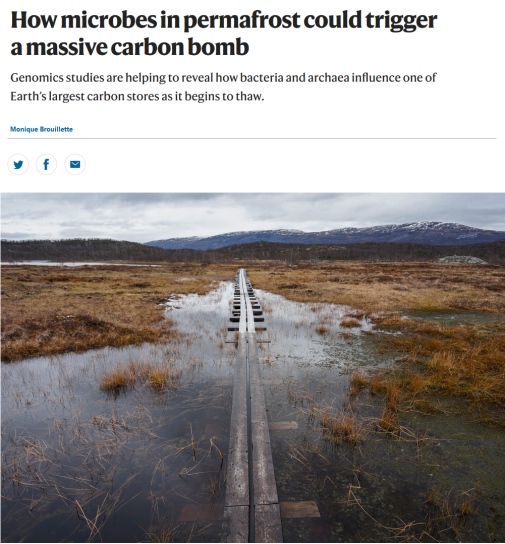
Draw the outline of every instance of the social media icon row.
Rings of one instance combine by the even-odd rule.
[[[75,154],[67,157],[64,163],[65,168],[69,174],[76,175],[80,174],[85,170],[86,162],[82,156]],[[28,170],[29,166],[28,160],[24,155],[16,154],[9,158],[8,167],[10,172],[16,175],[24,174]],[[36,167],[39,172],[44,175],[52,174],[57,168],[57,161],[52,155],[46,154],[39,157],[36,162]]]

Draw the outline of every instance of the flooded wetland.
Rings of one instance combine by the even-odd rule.
[[[265,319],[256,331],[284,542],[468,541],[501,542],[505,537],[504,336],[503,267],[478,268],[472,265],[371,265],[348,263],[336,266],[276,267],[246,267]],[[2,363],[2,540],[6,542],[173,542],[222,542],[237,332],[229,331],[233,305],[235,267],[108,270],[22,271],[23,282],[3,284],[2,332],[9,363]],[[29,344],[28,354],[43,344],[51,325],[65,320],[83,319],[81,327],[63,326],[61,337],[77,335],[69,347],[60,349],[61,339],[46,337],[54,349],[36,358],[23,358],[23,339]],[[47,290],[55,296],[50,318],[20,318],[11,307],[15,302],[20,313]],[[133,342],[123,341],[126,330],[135,331],[135,316],[122,315],[130,302],[138,314],[149,305],[147,329]],[[112,342],[99,343],[85,351],[81,332],[108,324]],[[133,297],[113,309],[105,307],[110,296],[131,290]],[[109,273],[113,278],[104,291],[98,285]],[[77,304],[66,306],[68,299],[77,290]],[[93,302],[102,306],[96,315],[90,313]],[[171,275],[170,283],[162,285],[162,273]]]

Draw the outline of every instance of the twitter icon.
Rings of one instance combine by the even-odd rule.
[[[16,175],[23,174],[27,171],[28,167],[28,160],[24,155],[16,154],[9,158],[8,167],[11,173]]]

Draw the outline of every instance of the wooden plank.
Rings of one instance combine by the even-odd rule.
[[[268,543],[283,542],[282,529],[279,504],[272,504],[270,505],[258,505],[255,509],[255,541],[258,542]]]
[[[245,335],[241,334],[239,340],[235,365],[230,431],[230,438],[227,469],[227,482],[225,506],[238,506],[249,505],[249,483],[247,421],[246,368],[246,353],[247,347]]]
[[[296,421],[278,421],[274,422],[270,422],[269,425],[269,430],[271,431],[284,430],[294,430],[298,429],[298,422]]]
[[[280,502],[280,513],[282,518],[295,518],[316,517],[320,517],[320,515],[316,501],[299,501],[297,502]]]
[[[240,308],[238,350],[236,358],[232,406],[232,414],[223,529],[223,542],[248,542],[249,532],[250,508],[254,508],[255,542],[282,542],[282,532],[280,511],[273,467],[269,431],[255,329],[255,321],[263,321],[262,312],[256,302],[253,290],[243,268],[237,274]],[[252,482],[249,481],[248,447],[252,452]],[[247,388],[249,384],[251,414],[247,414],[248,407]],[[251,485],[254,504],[250,504],[249,494]],[[250,427],[251,443],[248,442],[248,423]],[[249,370],[249,383],[247,386],[247,366]],[[234,316],[231,321],[239,318]]]
[[[223,516],[223,506],[216,503],[214,504],[187,504],[182,507],[181,512],[178,518],[178,522],[211,521],[221,520]]]
[[[251,305],[248,300],[247,307],[247,331],[249,334],[255,332],[255,319],[253,315],[253,311]]]
[[[246,303],[244,291],[245,277],[245,271],[242,269],[240,269],[240,313],[239,332],[246,334],[247,330],[247,316]]]
[[[249,366],[251,398],[251,416],[253,451],[253,468],[254,496],[255,504],[273,504],[278,503],[278,498],[274,473],[266,408],[256,340],[254,334],[248,334],[249,348]]]
[[[223,520],[222,541],[224,542],[239,543],[247,543],[249,538],[249,507],[245,506],[237,506],[235,507],[225,507],[224,512]]]

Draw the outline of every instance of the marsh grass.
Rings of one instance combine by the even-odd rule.
[[[158,543],[168,543],[179,542],[178,538],[181,527],[182,524],[176,524],[163,518],[155,524],[154,523],[145,531],[145,535],[147,542]]]
[[[502,415],[494,418],[496,423],[504,424],[505,394],[505,326],[497,324],[490,327],[481,325],[465,326],[448,326],[424,321],[404,320],[399,321],[395,318],[390,322],[385,318],[380,326],[386,326],[392,330],[401,330],[403,334],[382,336],[381,347],[395,351],[403,356],[402,368],[395,372],[383,371],[377,376],[370,379],[370,392],[377,392],[382,389],[394,386],[399,389],[397,402],[419,404],[427,395],[458,396],[467,400],[469,409],[485,412],[492,406],[500,410]]]
[[[229,280],[235,272],[235,267],[211,265],[193,265],[189,264],[153,267],[90,266],[80,267],[11,266],[2,268],[2,361],[8,362],[30,357],[55,354],[71,351],[77,352],[107,346],[119,347],[163,340],[178,341],[172,321],[164,318],[165,303],[172,294],[207,293],[215,284],[216,280]],[[180,277],[187,277],[188,281],[180,282]]]
[[[337,412],[330,408],[319,409],[314,407],[313,412],[323,429],[326,438],[332,440],[336,443],[348,443],[354,446],[364,440],[368,431],[367,426],[364,422],[359,420],[358,418],[352,411],[344,410]]]
[[[178,369],[166,369],[168,368],[161,369],[153,369],[148,378],[148,383],[151,387],[157,391],[161,391],[169,389],[174,390],[178,388],[179,381],[182,374],[182,370]]]
[[[369,392],[373,395],[384,395],[388,411],[411,409],[427,412],[437,411],[438,407],[430,401],[430,397],[461,397],[468,401],[468,409],[483,421],[505,425],[505,325],[499,319],[493,324],[473,324],[466,322],[451,326],[425,319],[405,319],[400,312],[409,311],[467,311],[505,314],[505,268],[497,264],[481,267],[440,263],[382,263],[337,262],[312,265],[300,263],[297,268],[280,267],[264,269],[252,268],[247,272],[254,285],[282,295],[289,299],[313,304],[310,309],[316,314],[322,311],[319,302],[346,304],[356,309],[347,312],[341,322],[342,327],[351,329],[358,326],[365,316],[375,324],[377,331],[372,337],[379,353],[397,355],[396,373],[380,369],[375,376],[367,376]],[[351,396],[363,389],[363,383],[351,382]],[[318,334],[325,334],[325,324],[320,324]]]
[[[448,491],[438,486],[432,486],[428,493],[425,501],[426,523],[425,532],[434,538],[444,538],[444,540],[450,537],[457,539],[468,517],[478,513],[475,500],[472,494],[473,490],[468,490],[457,494],[450,490]]]
[[[392,435],[399,437],[401,432],[397,413],[387,408],[385,408],[382,412],[380,417],[377,421],[377,425],[379,430]]]
[[[318,334],[323,336],[329,334],[330,330],[327,326],[321,324],[316,327],[316,329],[315,329]]]
[[[361,327],[361,321],[353,317],[345,317],[345,318],[341,320],[340,325],[341,327],[346,328],[354,328]]]
[[[106,374],[101,378],[100,387],[102,390],[109,391],[113,392],[125,389],[134,385],[136,378],[129,373],[127,368],[122,368],[118,367],[112,369]]]
[[[357,394],[368,386],[369,381],[363,371],[356,370],[358,371],[353,371],[350,377],[349,382],[350,395],[353,396]]]
[[[159,364],[143,361],[130,361],[128,364],[115,366],[103,374],[100,380],[100,389],[107,392],[115,394],[133,387],[139,382],[145,383],[156,391],[174,390],[178,388],[179,382],[182,374],[182,370],[175,367],[171,361]]]
[[[338,261],[313,264],[301,263],[295,269],[284,266],[248,267],[248,275],[255,287],[282,295],[291,300],[302,302],[322,302],[349,305],[357,313],[351,317],[360,319],[359,315],[370,315],[377,312],[407,310],[441,310],[448,309],[505,313],[505,301],[503,297],[505,290],[505,268],[499,265],[476,266],[445,263],[413,262],[380,262]]]

